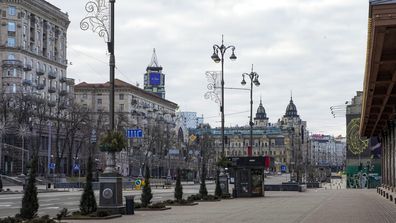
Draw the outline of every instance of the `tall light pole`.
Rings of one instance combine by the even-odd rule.
[[[115,127],[114,116],[114,94],[115,90],[114,81],[115,70],[114,37],[114,8],[115,0],[89,0],[85,6],[85,10],[89,13],[80,23],[80,27],[82,30],[86,30],[90,29],[104,39],[107,44],[108,51],[110,55],[109,59],[110,89],[109,104],[110,118],[110,131],[114,131]],[[103,175],[100,179],[100,190],[99,209],[105,210],[112,209],[112,213],[121,213],[123,208],[122,205],[122,179],[116,171],[115,168],[115,152],[111,152],[107,154],[106,167]]]
[[[254,148],[253,147],[253,126],[254,124],[252,120],[253,100],[253,83],[255,86],[259,86],[260,84],[259,79],[258,81],[259,75],[255,72],[253,70],[253,63],[252,65],[251,72],[249,73],[243,73],[242,76],[243,78],[241,83],[242,85],[246,85],[245,76],[250,78],[250,123],[249,121],[250,128],[250,149]],[[249,153],[250,155],[250,152]]]
[[[222,144],[221,157],[225,157],[224,151],[225,147],[224,128],[224,121],[225,123],[224,116],[224,56],[227,50],[230,49],[232,50],[232,53],[230,57],[231,60],[236,60],[237,58],[234,52],[235,50],[235,46],[231,45],[229,46],[225,46],[224,43],[224,39],[222,34],[222,41],[221,45],[217,45],[217,44],[213,45],[213,53],[211,57],[214,62],[217,63],[221,62],[221,102],[220,106],[221,118],[221,130]]]

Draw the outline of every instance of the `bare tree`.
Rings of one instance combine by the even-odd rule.
[[[73,156],[73,151],[76,145],[75,144],[79,137],[81,142],[83,134],[81,130],[88,124],[91,119],[89,113],[87,109],[73,102],[69,104],[67,111],[67,120],[65,123],[65,145],[60,152],[59,156],[61,159],[66,151],[67,153],[67,175],[71,176],[73,169]],[[78,146],[81,147],[81,145]]]

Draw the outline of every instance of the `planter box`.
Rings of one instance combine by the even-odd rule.
[[[217,202],[222,200],[219,199],[215,199],[217,200],[198,200],[195,202]]]
[[[165,207],[163,208],[138,208],[134,210],[136,211],[162,211],[171,209],[171,207]]]
[[[112,219],[122,217],[122,215],[120,214],[113,214],[115,215],[111,215],[103,217],[93,217],[80,215],[78,216],[72,216],[63,218],[62,220],[101,220]]]
[[[189,203],[181,204],[177,203],[169,204],[165,204],[168,206],[194,206],[199,204],[194,202],[193,203]]]

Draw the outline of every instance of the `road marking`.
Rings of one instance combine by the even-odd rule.
[[[48,204],[42,204],[39,206],[44,207],[49,206],[53,206],[57,203],[50,203]]]
[[[42,210],[46,210],[55,209],[59,209],[59,207],[46,207],[44,208],[39,208]]]
[[[8,204],[0,204],[0,207],[10,207],[12,205]]]

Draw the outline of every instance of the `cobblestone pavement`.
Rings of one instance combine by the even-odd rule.
[[[196,223],[200,222],[221,223],[225,222],[230,223],[267,223],[355,223],[369,223],[396,222],[396,206],[387,200],[378,195],[375,190],[329,190],[319,189],[317,190],[309,190],[305,193],[293,192],[266,192],[266,197],[262,198],[244,198],[228,200],[224,200],[219,202],[207,202],[191,207],[174,207],[170,210],[164,211],[137,212],[132,216],[124,216],[121,218],[98,222],[120,222],[149,223],[153,222],[158,223]],[[82,222],[69,220],[66,222]]]

